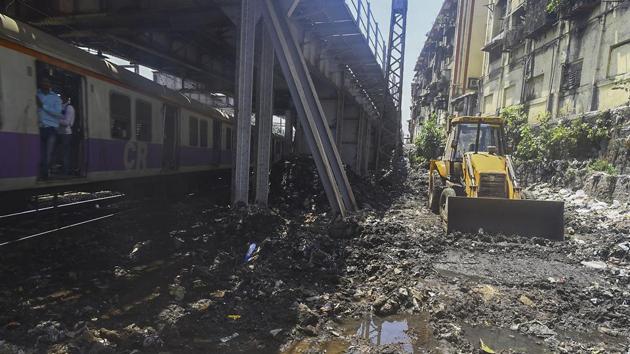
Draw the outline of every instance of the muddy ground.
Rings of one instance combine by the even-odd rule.
[[[566,211],[567,241],[553,242],[541,239],[463,234],[446,235],[438,218],[426,208],[426,173],[402,169],[379,179],[367,180],[350,176],[362,211],[344,223],[331,219],[311,161],[297,158],[274,169],[272,210],[237,210],[215,205],[205,196],[192,195],[178,202],[143,201],[104,223],[77,228],[51,236],[2,248],[0,258],[0,353],[150,353],[154,352],[243,353],[473,353],[477,352],[532,353],[630,353],[630,241],[627,212],[614,214],[628,205],[595,205],[574,191],[559,191],[540,184],[533,189],[542,198],[569,200]]]

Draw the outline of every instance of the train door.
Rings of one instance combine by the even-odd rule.
[[[179,156],[178,152],[179,140],[179,111],[176,107],[166,104],[164,106],[164,129],[163,152],[163,157],[162,164],[164,170],[177,170],[179,166]]]
[[[36,64],[37,82],[38,88],[42,79],[46,78],[51,83],[53,92],[61,96],[64,106],[62,113],[65,115],[66,111],[74,110],[74,119],[70,126],[59,128],[50,166],[50,178],[64,178],[85,176],[85,133],[87,128],[86,109],[87,102],[86,97],[86,82],[84,77],[75,73],[38,60]]]

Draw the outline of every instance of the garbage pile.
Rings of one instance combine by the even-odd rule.
[[[627,231],[608,232],[603,243],[600,228],[577,228],[568,242],[560,243],[539,239],[473,234],[445,234],[439,219],[426,208],[426,170],[390,171],[378,177],[364,178],[348,173],[362,210],[347,220],[332,219],[311,160],[297,157],[274,168],[271,209],[220,207],[200,195],[172,204],[147,203],[105,225],[77,230],[30,245],[21,245],[0,256],[0,272],[7,275],[0,288],[0,353],[53,352],[57,353],[220,352],[240,353],[263,352],[303,353],[312,352],[387,353],[432,352],[626,352],[630,347],[630,292],[623,268],[628,264]],[[567,221],[582,225],[576,197],[574,207],[568,209]]]

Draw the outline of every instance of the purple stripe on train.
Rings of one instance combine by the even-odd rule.
[[[4,132],[0,132],[0,178],[7,178],[30,177],[38,175],[38,165],[40,160],[40,156],[39,134],[31,134]]]
[[[189,166],[210,165],[229,164],[231,160],[231,152],[227,151],[217,151],[208,148],[192,147],[179,147],[180,157],[180,162],[181,166]]]
[[[86,152],[88,172],[133,170],[146,169],[158,169],[162,167],[162,145],[122,140],[96,139],[87,139]],[[39,134],[0,132],[0,178],[20,178],[37,176],[40,157]],[[231,159],[231,151],[216,151],[204,148],[180,147],[179,152],[181,166],[188,166],[230,164]]]
[[[161,168],[162,164],[162,146],[159,144],[123,140],[97,139],[88,139],[87,147],[88,165],[88,172],[110,171],[133,170],[149,168]]]

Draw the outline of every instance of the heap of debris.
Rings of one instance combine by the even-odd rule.
[[[140,351],[209,352],[301,352],[342,351],[353,353],[411,352],[415,351],[472,352],[481,348],[498,351],[623,352],[629,349],[630,310],[626,299],[630,298],[630,240],[626,230],[597,227],[598,213],[580,213],[580,195],[569,191],[564,199],[575,198],[575,208],[569,203],[567,219],[574,232],[563,244],[541,239],[485,235],[445,234],[439,219],[426,208],[426,171],[393,171],[380,178],[363,178],[349,174],[358,200],[365,208],[347,221],[334,220],[325,207],[324,197],[311,160],[300,158],[280,163],[274,172],[271,210],[237,209],[212,204],[202,196],[193,196],[177,203],[148,203],[117,218],[115,223],[78,230],[33,244],[18,245],[1,256],[0,271],[8,276],[0,287],[0,353],[59,352],[135,353]],[[543,197],[545,188],[534,189]]]

